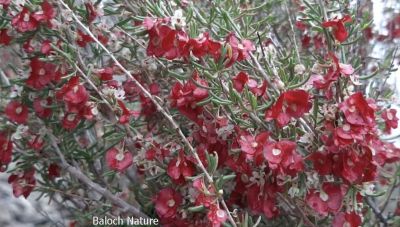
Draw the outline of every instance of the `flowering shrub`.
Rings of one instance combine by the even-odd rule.
[[[71,211],[72,224],[87,226],[94,215],[158,217],[162,226],[354,226],[380,224],[384,226],[399,224],[399,208],[387,206],[399,184],[400,149],[384,137],[398,127],[398,117],[391,91],[386,82],[399,59],[397,49],[389,50],[400,39],[399,16],[387,23],[388,35],[380,35],[372,29],[371,4],[348,1],[177,1],[79,1],[59,0],[13,1],[1,0],[0,45],[6,61],[1,63],[0,144],[0,159],[1,171],[10,173],[9,182],[16,197],[28,197],[33,190],[41,192],[51,200],[62,200]],[[388,52],[383,59],[369,58],[373,45],[384,45]]]

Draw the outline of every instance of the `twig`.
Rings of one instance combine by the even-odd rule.
[[[296,35],[294,29],[293,23],[292,22],[291,18],[290,14],[291,15],[287,4],[285,4],[286,11],[288,15],[288,19],[290,26],[293,36],[293,41],[295,48],[297,56],[299,63],[301,63],[301,59],[300,57],[299,50],[296,39]]]
[[[382,214],[382,212],[374,203],[371,199],[370,197],[366,197],[365,200],[366,201],[368,205],[372,210],[375,215],[379,220],[385,227],[388,226],[388,221],[386,216]]]
[[[59,147],[56,141],[56,138],[48,129],[47,134],[49,137],[51,144],[55,150],[61,161],[60,166],[68,172],[73,176],[78,179],[83,183],[97,192],[106,198],[114,204],[120,207],[125,212],[130,212],[130,214],[136,217],[149,218],[146,214],[142,213],[139,209],[133,206],[126,202],[122,199],[116,196],[107,189],[94,182],[81,171],[78,167],[74,167],[69,164],[66,160]]]

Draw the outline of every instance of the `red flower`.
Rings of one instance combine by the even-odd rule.
[[[10,120],[18,124],[24,124],[27,122],[28,116],[28,108],[18,101],[17,101],[14,100],[9,102],[5,109],[5,113],[6,115],[9,119]]]
[[[238,142],[242,151],[246,154],[246,158],[249,160],[254,160],[257,164],[261,164],[262,160],[257,159],[257,156],[262,155],[263,148],[269,137],[269,133],[268,132],[264,132],[260,133],[255,137],[246,132],[245,132],[240,135],[240,139],[238,139]]]
[[[332,161],[329,155],[326,154],[322,152],[313,152],[307,159],[312,161],[314,169],[321,175],[327,175],[331,174],[332,170]]]
[[[97,74],[99,77],[101,81],[108,81],[113,79],[113,68],[111,67],[107,67],[99,70],[97,70]]]
[[[336,146],[344,146],[352,144],[356,141],[358,141],[362,142],[366,133],[366,131],[361,127],[356,126],[352,125],[346,123],[342,126],[335,129],[334,134],[334,142]]]
[[[266,120],[270,120],[274,119],[277,123],[280,128],[288,124],[291,118],[300,118],[311,109],[311,103],[309,100],[309,93],[303,90],[293,90],[282,93],[275,104],[270,108],[266,111],[265,116]]]
[[[362,222],[362,220],[360,216],[353,211],[351,212],[341,212],[335,215],[335,216],[332,223],[332,227],[345,227],[343,226],[350,227],[357,227],[361,226]]]
[[[296,143],[291,141],[286,140],[282,140],[278,142],[268,142],[264,147],[263,153],[265,158],[268,162],[268,166],[273,170],[280,174],[294,176],[300,171],[304,169],[304,165],[302,157],[296,152],[296,147],[297,147]]]
[[[236,75],[237,76],[232,79],[233,83],[233,87],[239,92],[242,92],[249,79],[248,75],[246,73],[242,72]]]
[[[392,163],[396,162],[400,160],[400,148],[397,148],[393,143],[389,143],[381,141],[381,140],[377,138],[372,140],[371,145],[375,152],[375,154],[373,157],[374,160],[378,165],[383,166],[388,163]]]
[[[78,30],[77,33],[77,41],[76,39],[77,44],[81,47],[85,47],[88,43],[94,42],[94,40],[91,36],[84,33],[80,30]]]
[[[118,104],[122,111],[121,116],[120,115],[119,121],[121,124],[125,124],[129,123],[130,119],[132,116],[136,115],[136,112],[128,109],[125,105],[123,101],[119,100],[117,100]]]
[[[80,77],[76,76],[70,79],[56,94],[56,98],[65,102],[66,108],[68,112],[74,113],[78,113],[86,107],[86,103],[89,99],[89,95],[84,86],[79,84],[79,78]]]
[[[195,170],[195,165],[188,159],[186,157],[183,150],[180,150],[178,156],[170,161],[167,168],[167,173],[171,178],[175,184],[183,184],[185,181],[185,177],[190,177],[194,175],[196,168]]]
[[[255,47],[250,40],[242,40],[244,41],[240,42],[239,41],[234,34],[235,33],[231,33],[226,37],[226,41],[229,46],[228,52],[228,56],[227,56],[229,60],[226,65],[226,67],[230,67],[232,65],[237,61],[241,61],[246,59],[249,57],[250,53],[251,52],[255,50]]]
[[[7,135],[2,132],[0,132],[0,172],[2,172],[4,166],[9,164],[11,162],[12,158],[13,143],[12,142],[10,139],[10,136]]]
[[[10,5],[11,1],[12,0],[0,0],[0,5],[2,5],[4,10],[7,10],[9,5]]]
[[[333,170],[334,174],[343,178],[347,182],[352,184],[366,182],[375,180],[376,174],[376,166],[373,162],[372,156],[372,152],[370,148],[366,146],[362,146],[357,149],[349,148],[338,155],[334,155],[333,166]]]
[[[147,49],[147,55],[151,56],[160,57],[164,57],[170,60],[175,59],[181,57],[187,57],[189,53],[187,46],[189,39],[188,35],[182,30],[175,30],[164,24],[166,20],[154,20],[148,17],[143,23],[146,29],[148,29],[149,39],[149,43]]]
[[[384,121],[385,121],[385,127],[384,132],[390,135],[391,129],[396,129],[398,126],[398,119],[396,115],[397,112],[396,109],[390,109],[383,111],[383,112],[381,116]]]
[[[177,213],[178,208],[182,202],[182,198],[180,194],[172,189],[173,188],[165,188],[161,190],[160,190],[154,199],[155,205],[155,209],[160,219],[164,220],[162,221],[167,221],[175,218]]]
[[[0,30],[0,44],[7,45],[9,45],[12,39],[13,38],[6,33],[8,33],[8,29],[7,29],[4,28]]]
[[[8,183],[12,185],[13,189],[13,193],[15,197],[19,197],[22,195],[26,198],[28,197],[35,187],[36,181],[34,177],[35,169],[31,168],[33,169],[26,170],[21,173],[17,174],[13,174],[9,176],[8,181]]]
[[[43,148],[44,144],[44,139],[39,136],[33,136],[35,137],[28,141],[28,143],[29,147],[37,151],[39,151]]]
[[[276,184],[272,184],[268,182],[264,183],[264,188],[260,188],[260,185],[254,184],[248,188],[247,193],[247,202],[250,210],[255,213],[261,213],[265,215],[269,219],[276,217],[280,214],[279,209],[276,203],[276,197],[277,197],[276,193],[280,191],[280,190]]]
[[[48,170],[48,177],[49,179],[53,179],[60,176],[60,167],[55,163],[53,163],[49,165]]]
[[[207,82],[204,80],[199,78],[197,71],[194,71],[193,74],[192,79],[182,85],[180,82],[176,82],[174,86],[172,87],[170,96],[171,100],[171,107],[177,107],[180,112],[187,117],[193,121],[198,122],[198,117],[197,117],[200,113],[202,108],[197,106],[196,104],[201,101],[208,97],[208,91],[205,89],[197,86],[192,80],[196,81],[199,85],[208,86]]]
[[[41,4],[42,11],[41,12],[37,12],[32,16],[39,22],[47,23],[48,26],[51,27],[51,20],[55,18],[56,14],[56,12],[51,4],[46,0]]]
[[[322,184],[322,191],[310,190],[306,197],[306,201],[308,205],[312,208],[318,213],[323,216],[325,216],[329,213],[336,213],[341,208],[343,199],[345,194],[346,194],[347,188],[342,185],[337,185],[333,183],[326,182]]]
[[[303,38],[301,39],[302,47],[304,48],[308,48],[310,46],[311,38],[311,37],[307,35],[303,35]]]
[[[356,126],[369,127],[375,127],[375,116],[373,107],[375,106],[371,103],[368,103],[360,92],[358,92],[352,95],[339,105],[340,110],[344,113],[347,122],[352,125]]]
[[[77,114],[73,113],[67,113],[62,120],[62,127],[67,130],[71,130],[76,128],[76,127],[79,123],[81,119]]]
[[[211,222],[212,226],[213,227],[220,227],[222,223],[224,223],[227,219],[228,217],[225,210],[219,208],[218,206],[214,205],[213,205],[208,212],[207,217],[210,222]]]
[[[157,112],[157,109],[153,102],[146,96],[141,91],[140,96],[141,110],[141,114],[145,116],[150,116]],[[160,88],[158,84],[157,83],[153,83],[151,84],[150,84],[148,89],[151,95],[159,95],[160,91]]]
[[[14,28],[19,32],[25,32],[32,31],[36,30],[38,26],[38,22],[32,14],[30,13],[28,8],[24,7],[20,13],[13,17],[11,23]]]
[[[50,117],[52,113],[52,109],[49,107],[52,103],[52,99],[49,97],[46,99],[36,98],[33,103],[33,107],[35,112],[38,117],[42,118],[46,118]]]
[[[41,61],[37,58],[36,57],[32,59],[30,63],[31,71],[30,75],[26,81],[26,84],[32,88],[40,90],[47,86],[50,82],[54,81],[58,81],[60,77],[60,72],[56,70],[56,65],[55,65],[51,63]]]
[[[115,148],[112,148],[107,151],[106,156],[106,160],[107,164],[110,169],[115,170],[119,172],[123,172],[130,167],[133,163],[133,159],[132,155],[128,150],[127,152],[119,151]]]
[[[342,43],[343,42],[347,39],[348,35],[348,33],[346,29],[344,24],[348,22],[351,22],[352,20],[351,16],[347,15],[346,15],[341,19],[337,19],[336,16],[333,20],[327,21],[322,23],[322,26],[326,28],[331,27],[333,28],[333,32],[335,37],[338,41]]]
[[[51,43],[51,41],[49,40],[45,40],[44,42],[43,40],[40,51],[42,54],[49,55],[52,50]]]
[[[159,144],[155,143],[154,143],[152,147],[148,150],[146,151],[145,158],[148,160],[155,160],[157,158],[161,160],[162,160],[170,154],[170,151],[161,147]]]
[[[93,22],[96,18],[98,15],[98,14],[92,3],[85,3],[85,5],[87,13],[87,20],[89,24]]]
[[[220,42],[214,41],[210,39],[209,34],[208,32],[203,32],[199,37],[195,39],[190,39],[188,43],[188,47],[191,51],[194,56],[198,58],[201,58],[208,54],[209,55],[210,55],[215,59],[213,60],[218,60],[220,57],[221,46],[222,46]]]
[[[296,20],[295,25],[299,30],[304,31],[306,30],[308,26],[303,22],[301,21],[297,21]]]
[[[245,73],[243,72],[239,72],[239,74],[231,80],[233,80],[233,86],[238,92],[242,92],[245,85],[247,84],[247,85],[249,89],[253,94],[257,96],[261,96],[265,93],[267,84],[266,81],[263,81],[263,83],[259,88],[257,81],[253,79],[249,79],[249,76]]]

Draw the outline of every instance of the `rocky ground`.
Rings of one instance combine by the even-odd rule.
[[[0,227],[34,227],[67,226],[68,221],[62,213],[56,203],[49,204],[48,199],[43,197],[39,200],[36,200],[40,194],[34,191],[28,199],[21,197],[16,199],[13,195],[11,186],[7,183],[8,175],[4,173],[0,173]]]

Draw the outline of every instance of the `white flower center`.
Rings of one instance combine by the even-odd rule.
[[[77,93],[77,92],[79,88],[78,86],[74,86],[73,88],[73,92],[76,93]]]
[[[352,160],[348,159],[347,161],[347,165],[351,167],[355,165],[354,164]]]
[[[325,202],[328,201],[329,197],[325,192],[321,191],[320,194],[320,196],[319,196],[321,200]]]
[[[30,20],[30,15],[29,14],[25,14],[23,20],[25,22],[29,22]]]
[[[344,126],[343,124],[343,130],[347,132],[350,131],[351,128],[349,124],[345,124]]]
[[[393,116],[391,112],[387,112],[387,119],[389,120],[393,120]]]
[[[41,106],[44,107],[47,105],[47,100],[41,100],[40,103]]]
[[[243,183],[247,183],[249,180],[248,176],[246,174],[242,174],[241,176],[241,180]]]
[[[20,114],[22,111],[22,107],[19,107],[15,109],[15,113],[17,114]]]
[[[175,206],[175,202],[172,198],[171,200],[168,200],[167,205],[170,207],[174,207]]]
[[[118,153],[120,154],[117,154],[115,158],[116,158],[117,161],[122,161],[124,158],[124,154],[122,153]]]
[[[281,150],[279,149],[272,149],[272,154],[275,156],[277,156],[281,154]]]
[[[43,76],[44,74],[45,76],[45,72],[46,72],[42,67],[39,71],[39,75]]]
[[[67,116],[67,120],[70,121],[74,121],[75,119],[75,115],[73,114],[71,114]]]
[[[252,142],[251,146],[254,148],[256,148],[258,145],[258,143],[256,142]]]
[[[225,216],[225,211],[223,210],[219,210],[216,212],[217,216],[217,217],[222,218],[226,217]]]

